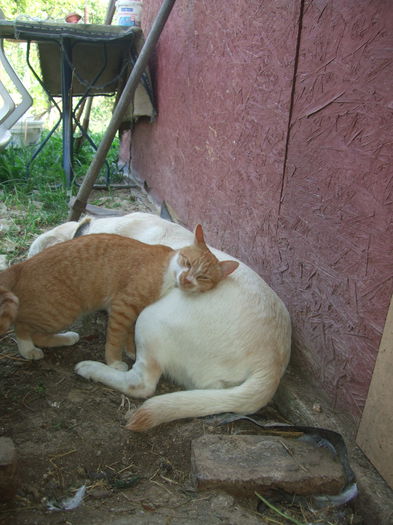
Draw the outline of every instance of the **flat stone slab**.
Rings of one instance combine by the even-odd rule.
[[[301,495],[322,494],[337,494],[343,489],[345,481],[343,470],[340,463],[331,451],[297,439],[291,439],[274,436],[248,435],[206,435],[192,441],[191,447],[192,475],[198,489],[219,488],[235,494],[251,494],[255,491],[265,492],[274,489],[280,489],[289,493]]]
[[[14,443],[10,438],[4,437],[0,437],[0,501],[4,502],[13,498],[17,488],[17,474],[16,453]]]

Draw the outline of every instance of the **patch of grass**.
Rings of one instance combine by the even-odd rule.
[[[0,184],[5,188],[10,185],[25,183],[26,185],[35,186],[40,183],[60,185],[65,185],[65,181],[62,166],[62,136],[56,132],[49,140],[37,157],[31,163],[31,158],[37,147],[36,145],[21,148],[15,147],[9,147],[0,152]],[[84,140],[81,147],[74,151],[74,173],[77,180],[85,175],[89,167],[95,151],[88,141]],[[116,163],[119,149],[119,141],[116,136],[107,155],[107,161],[110,171],[112,183],[122,174],[118,172]],[[95,145],[99,145],[103,134],[91,133],[91,137]],[[106,175],[106,168],[103,167],[99,177]],[[30,162],[30,173],[27,177],[27,167]]]
[[[5,253],[9,262],[15,262],[24,256],[33,239],[44,230],[59,224],[67,219],[68,211],[68,204],[70,193],[76,194],[77,190],[76,186],[67,191],[62,166],[62,135],[53,135],[49,141],[31,165],[30,176],[26,176],[27,167],[37,146],[31,146],[23,148],[10,147],[0,152],[0,253]],[[89,144],[85,140],[79,151],[74,156],[74,168],[76,179],[80,181],[86,173],[90,165],[94,152]],[[107,161],[110,167],[110,182],[116,182],[123,176],[117,172],[118,139],[115,139],[107,157]],[[101,134],[93,134],[93,139],[96,144],[100,144]],[[98,180],[103,177],[105,182],[106,171],[103,167]],[[2,221],[5,227],[1,228]]]
[[[14,187],[12,191],[3,191],[0,197],[8,210],[10,223],[3,233],[0,232],[1,244],[1,251],[6,252],[8,260],[11,261],[18,259],[26,252],[33,239],[45,229],[64,221],[66,219],[68,211],[66,191],[60,187],[50,191],[44,188],[41,190],[31,190],[27,185],[23,188]]]

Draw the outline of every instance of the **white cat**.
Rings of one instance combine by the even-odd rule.
[[[101,382],[129,396],[145,398],[153,395],[160,376],[164,374],[188,390],[151,397],[132,414],[126,428],[136,431],[143,431],[162,423],[188,417],[196,417],[228,412],[252,414],[271,401],[289,361],[291,341],[291,324],[287,309],[272,289],[256,273],[242,262],[238,269],[210,292],[193,296],[176,289],[145,309],[138,318],[135,327],[136,361],[130,371],[119,371],[95,361],[81,361],[76,367],[76,372],[83,377]],[[83,219],[81,223],[71,222],[59,226],[37,238],[30,248],[29,255],[36,253],[47,246],[73,237],[78,228],[86,233],[115,233],[132,237],[144,242],[166,244],[175,249],[191,243],[194,235],[183,227],[150,214],[137,212],[121,217],[97,219]],[[220,261],[229,257],[225,253],[212,249]]]

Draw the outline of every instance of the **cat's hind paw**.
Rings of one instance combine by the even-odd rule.
[[[76,344],[80,339],[80,337],[78,333],[71,331],[66,332],[61,334],[57,334],[60,336],[64,339],[64,343],[63,341],[64,346],[70,346]]]

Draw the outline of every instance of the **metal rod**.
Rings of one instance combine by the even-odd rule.
[[[109,25],[111,25],[113,17],[115,10],[115,0],[109,0],[108,6],[105,19],[104,24]]]
[[[68,220],[78,220],[81,214],[85,209],[88,197],[94,185],[95,180],[105,159],[114,138],[123,118],[124,112],[132,100],[137,86],[143,73],[147,66],[152,53],[176,0],[164,0],[156,17],[141,51],[129,77],[100,144],[81,185],[77,195],[72,205]]]
[[[72,131],[72,93],[71,89],[72,83],[72,70],[70,66],[72,62],[72,47],[69,39],[65,37],[61,47],[62,58],[61,65],[61,77],[63,124],[63,168],[65,175],[67,188],[71,187],[73,176],[73,168],[72,164],[73,154]]]

